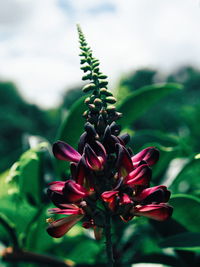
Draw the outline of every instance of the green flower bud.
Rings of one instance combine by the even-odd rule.
[[[86,80],[91,79],[91,74],[87,74],[83,76],[82,79],[82,80]]]
[[[100,63],[98,61],[92,64],[93,68],[98,67]]]
[[[96,87],[97,86],[93,83],[88,83],[90,84],[85,85],[82,90],[84,93],[85,91],[85,93],[95,89]]]
[[[84,111],[84,113],[82,115],[85,119],[88,115],[88,110]]]
[[[85,104],[89,104],[90,102],[90,97],[87,97],[84,102]]]
[[[105,87],[108,83],[108,81],[104,80],[103,80],[99,82],[99,86],[101,87]]]
[[[112,104],[116,103],[116,99],[112,96],[107,96],[105,99],[106,102]]]
[[[98,111],[98,110],[94,104],[89,104],[88,106],[90,110],[94,111]]]
[[[80,63],[82,64],[86,63],[86,59],[81,59]]]
[[[100,79],[106,79],[107,77],[107,76],[103,74],[99,74],[98,77]]]
[[[81,71],[82,69],[84,72],[88,72],[86,71],[91,70],[91,67],[88,65],[81,67]]]
[[[113,112],[116,110],[115,106],[111,105],[109,105],[109,107],[108,105],[106,109],[108,113]]]
[[[96,73],[98,73],[99,72],[99,68],[97,67],[96,67],[92,70]],[[99,78],[99,75],[98,76]]]
[[[102,100],[100,98],[96,98],[93,103],[96,105],[94,106],[100,106],[102,104]]]
[[[112,96],[112,93],[105,88],[101,88],[100,91],[101,94],[108,96]]]

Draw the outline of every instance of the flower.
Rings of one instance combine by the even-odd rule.
[[[101,195],[103,201],[107,202],[110,209],[114,212],[119,214],[123,220],[127,221],[131,219],[135,216],[143,216],[157,220],[161,221],[165,220],[171,216],[172,212],[172,207],[165,203],[170,199],[170,193],[165,186],[161,186],[149,187],[152,172],[149,166],[150,166],[156,163],[159,157],[159,151],[153,147],[149,147],[143,150],[137,154],[133,156],[130,155],[128,151],[124,146],[117,144],[118,153],[117,164],[118,171],[117,175],[118,179],[118,183],[112,190],[103,192]]]

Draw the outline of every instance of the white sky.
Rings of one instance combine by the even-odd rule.
[[[108,74],[112,85],[123,73],[141,67],[153,67],[168,71],[182,64],[194,64],[198,67],[200,63],[200,0],[71,0],[0,0],[0,80],[14,80],[22,93],[30,102],[39,104],[45,107],[52,107],[60,101],[63,90],[81,83],[82,73],[79,69],[79,56],[78,41],[76,29],[76,23],[80,23],[88,41],[94,52],[94,55],[100,59],[103,72]]]

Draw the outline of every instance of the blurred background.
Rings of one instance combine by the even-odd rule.
[[[100,59],[101,69],[109,78],[109,87],[120,102],[145,86],[158,83],[180,83],[184,89],[175,91],[150,105],[148,97],[143,104],[144,110],[140,115],[128,124],[124,123],[125,128],[132,135],[130,145],[136,152],[147,145],[156,145],[161,151],[161,161],[155,168],[153,182],[158,183],[163,182],[171,187],[172,193],[190,194],[195,197],[200,197],[199,166],[200,140],[199,136],[200,128],[199,120],[200,114],[200,55],[199,51],[200,43],[199,27],[200,23],[200,2],[196,0],[172,0],[168,1],[152,0],[41,0],[0,0],[0,151],[0,170],[3,179],[7,176],[9,168],[19,159],[20,155],[40,141],[45,141],[51,144],[57,139],[59,129],[63,121],[69,114],[74,102],[83,96],[81,89],[83,85],[81,78],[78,37],[76,30],[76,23],[80,24],[88,42],[94,52],[94,56]],[[138,245],[138,251],[143,251],[145,255],[161,252],[152,240],[153,230],[148,228],[149,239],[145,239],[143,244]],[[200,266],[190,264],[192,255],[199,259],[197,254],[179,252],[178,256],[186,266]],[[95,262],[100,252],[96,245],[91,245],[88,240],[83,242],[88,242],[93,258],[90,263]],[[131,260],[130,252],[132,248],[129,243],[123,250]],[[69,252],[68,257],[73,260],[77,259],[75,252]],[[200,232],[198,226],[192,226],[188,231]],[[165,229],[163,228],[152,223],[151,227],[157,227],[159,234]],[[169,266],[180,266],[180,263],[168,261]],[[134,257],[139,260],[140,252],[135,251]],[[74,244],[81,238],[77,237],[70,241]],[[29,204],[35,206],[34,200],[29,198]],[[56,252],[60,257],[64,256],[61,252]],[[142,224],[140,228],[144,230],[146,226]],[[186,231],[180,227],[179,233]],[[200,250],[199,243],[195,252]],[[187,228],[188,220],[183,226]],[[138,231],[130,233],[138,235]],[[121,248],[124,244],[126,237],[122,242]],[[34,250],[42,251],[41,247]],[[60,243],[56,243],[59,250]],[[53,250],[43,249],[48,252]],[[165,233],[164,237],[170,235]]]

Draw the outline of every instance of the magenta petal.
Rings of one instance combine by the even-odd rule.
[[[53,181],[55,182],[51,182],[49,185],[49,188],[50,190],[58,193],[62,193],[63,187],[64,189],[65,182],[61,181]]]
[[[101,194],[102,199],[106,202],[111,202],[115,196],[115,195],[119,193],[119,191],[105,191],[105,192]]]
[[[151,204],[143,206],[135,207],[132,212],[133,212],[133,215],[142,216],[144,216],[155,220],[162,221],[166,220],[167,219],[172,215],[173,209],[172,207],[164,203],[159,203],[161,204]]]
[[[124,183],[127,184],[132,187],[137,186],[148,186],[151,178],[152,172],[148,165],[146,164],[144,164],[138,167],[134,170],[128,174],[128,175],[125,179]]]
[[[97,155],[91,147],[87,144],[86,143],[85,150],[85,160],[88,167],[92,170],[97,171],[102,170],[104,161],[102,157],[98,157]]]
[[[48,234],[55,238],[57,238],[61,237],[66,233],[79,221],[83,218],[83,215],[73,215],[57,220],[49,224],[49,227],[48,225],[47,230]]]
[[[119,177],[126,177],[133,169],[133,163],[132,163],[130,155],[125,147],[119,144],[116,144],[116,148],[118,149],[118,154],[117,161],[116,165],[119,173]]]
[[[48,210],[50,213],[57,214],[63,214],[67,215],[78,214],[82,214],[80,209],[79,208],[63,209],[56,208],[53,208]]]
[[[53,148],[53,153],[56,158],[62,160],[75,162],[79,162],[79,161],[81,158],[81,156],[76,150],[66,143],[61,141],[57,141],[59,142],[54,143]]]
[[[149,166],[153,165],[154,164],[158,161],[159,157],[159,151],[154,147],[149,147],[145,149],[144,149],[135,155],[131,158],[133,163],[137,163],[143,160],[144,161],[146,161]]]
[[[72,202],[76,202],[80,200],[82,198],[87,196],[88,194],[85,188],[79,184],[72,180],[69,180],[65,182],[65,187],[63,189],[63,194],[67,201]]]

